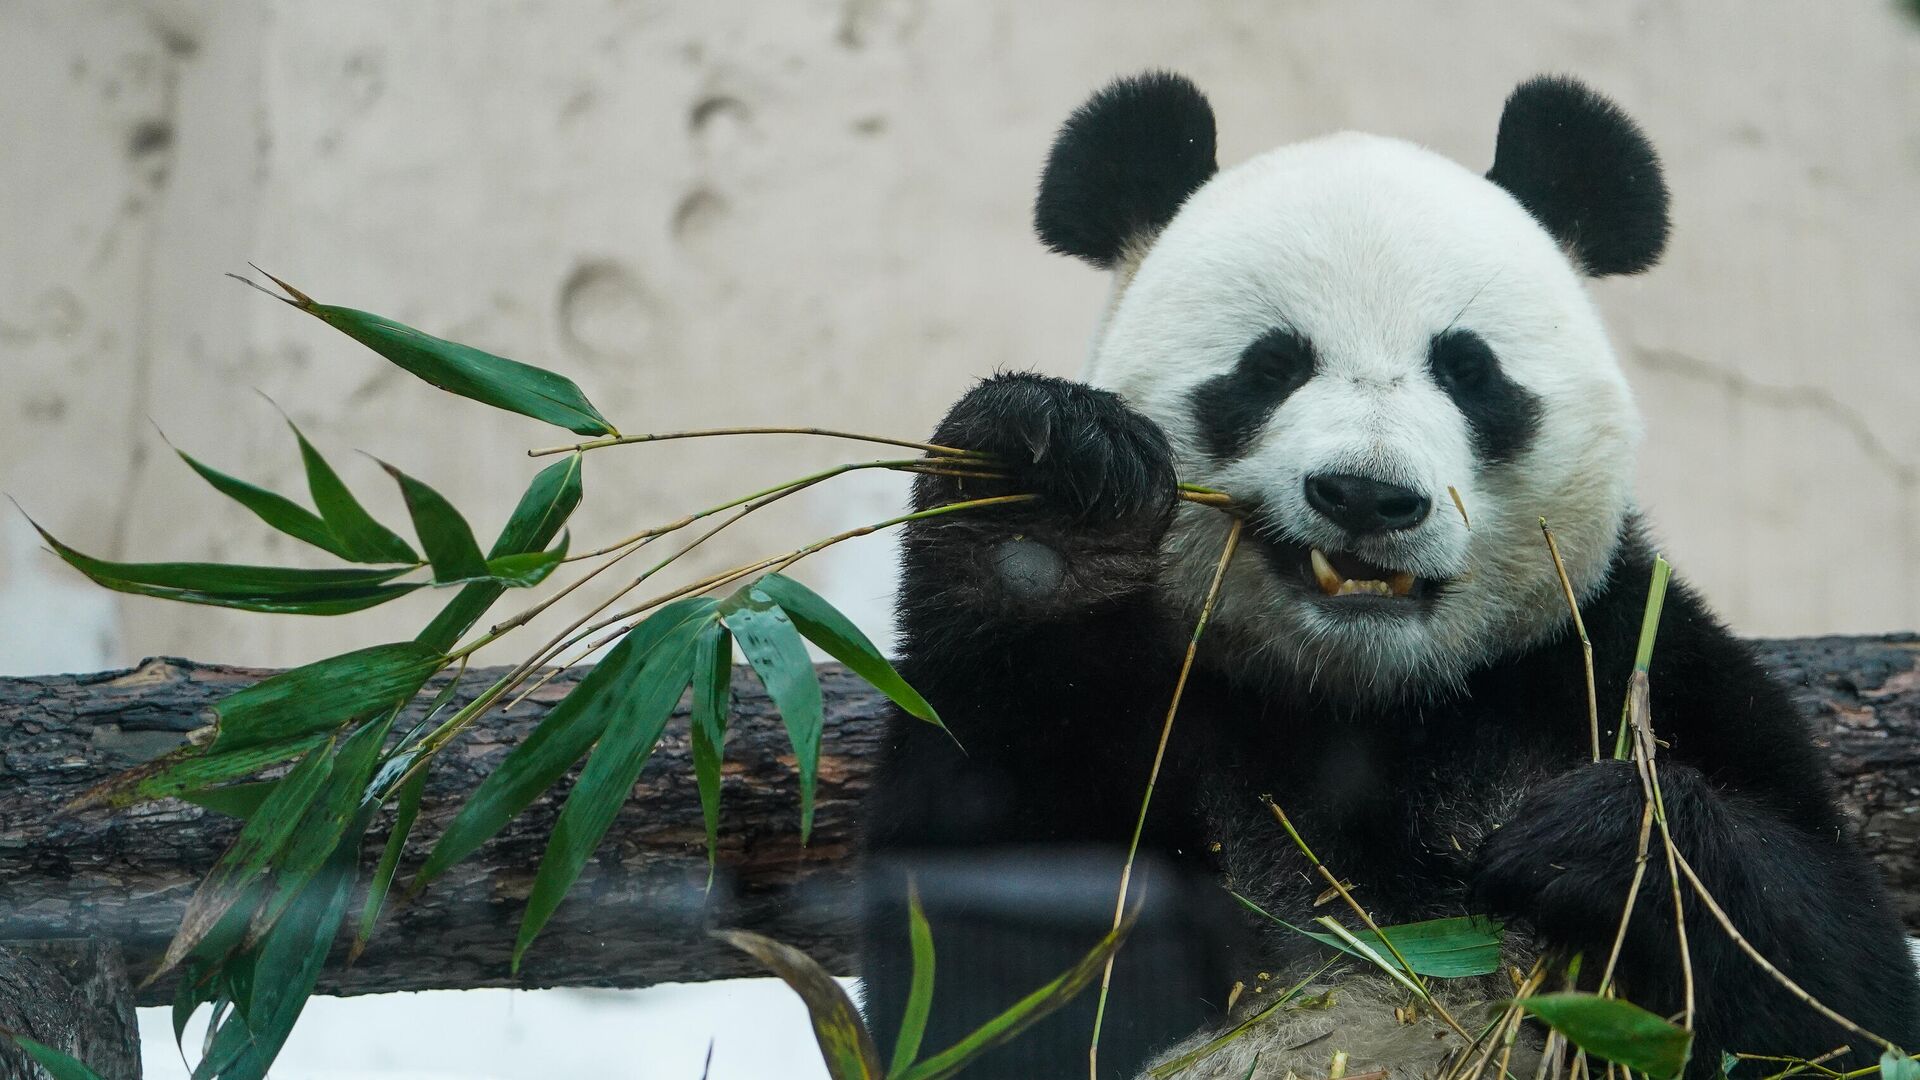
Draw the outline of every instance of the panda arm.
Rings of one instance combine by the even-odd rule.
[[[1825,768],[1791,700],[1738,643],[1684,591],[1674,598],[1651,677],[1653,727],[1665,742],[1656,767],[1675,845],[1748,940],[1776,966],[1840,1014],[1904,1046],[1920,1045],[1920,993],[1903,932],[1875,868],[1842,832],[1843,821],[1825,784]],[[1632,764],[1612,761],[1575,768],[1536,790],[1481,851],[1475,885],[1479,901],[1495,913],[1522,918],[1550,944],[1585,950],[1589,960],[1607,955],[1631,877],[1644,795]],[[1849,1065],[1871,1064],[1878,1050],[1818,1015],[1780,986],[1745,955],[1682,881],[1698,1017],[1694,1069],[1712,1076],[1721,1050],[1815,1056],[1844,1043],[1853,1047]],[[1619,979],[1627,997],[1664,1015],[1679,1012],[1684,994],[1667,872],[1657,834],[1619,963]]]

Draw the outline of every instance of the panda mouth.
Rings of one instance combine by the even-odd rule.
[[[1330,607],[1376,608],[1383,611],[1404,611],[1424,608],[1431,599],[1438,583],[1405,570],[1381,565],[1347,552],[1333,551],[1270,536],[1260,536],[1259,543],[1273,568],[1310,596]]]

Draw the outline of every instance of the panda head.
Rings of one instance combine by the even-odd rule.
[[[1212,110],[1191,82],[1158,72],[1109,85],[1069,118],[1053,146],[1036,205],[1036,227],[1048,246],[1116,272],[1115,296],[1092,351],[1087,380],[1114,390],[1165,428],[1184,478],[1224,490],[1249,510],[1245,547],[1232,567],[1214,624],[1229,649],[1259,658],[1256,667],[1346,699],[1426,693],[1458,683],[1476,667],[1540,641],[1567,622],[1567,607],[1538,523],[1551,523],[1573,586],[1583,598],[1601,587],[1631,508],[1639,416],[1583,279],[1642,271],[1658,260],[1668,235],[1667,194],[1654,151],[1630,118],[1576,81],[1548,77],[1525,82],[1508,98],[1485,175],[1403,140],[1347,132],[1282,147],[1216,173]],[[1187,505],[1169,538],[1171,592],[1197,606],[1228,527],[1219,512]]]

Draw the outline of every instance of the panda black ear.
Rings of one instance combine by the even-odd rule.
[[[1500,121],[1493,165],[1486,178],[1508,190],[1569,252],[1592,276],[1641,272],[1653,266],[1663,252],[1669,232],[1668,192],[1656,153],[1640,128],[1613,103],[1573,79],[1545,75],[1520,84],[1508,98]]]
[[[1215,121],[1208,100],[1188,79],[1166,72],[1150,72],[1116,81],[1099,91],[1068,118],[1054,141],[1042,178],[1034,210],[1035,226],[1041,240],[1053,251],[1076,256],[1104,268],[1114,266],[1129,244],[1152,236],[1170,221],[1183,202],[1215,173]]]

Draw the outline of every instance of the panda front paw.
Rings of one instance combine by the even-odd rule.
[[[1608,761],[1575,767],[1532,790],[1511,817],[1482,844],[1472,869],[1470,901],[1474,909],[1504,920],[1517,920],[1531,927],[1545,944],[1572,949],[1603,947],[1611,943],[1634,871],[1644,799],[1636,767],[1630,762]],[[1707,789],[1703,776],[1691,767],[1670,765],[1659,769],[1663,795],[1668,807],[1698,806]],[[1665,890],[1665,866],[1657,858],[1650,861],[1642,889]],[[1636,917],[1634,929],[1649,929],[1653,920]]]
[[[952,408],[934,435],[935,443],[990,453],[1010,479],[997,485],[1008,491],[1038,493],[1045,505],[1081,523],[1106,524],[1125,521],[1164,525],[1175,501],[1176,481],[1170,446],[1157,424],[1128,407],[1116,394],[1072,381],[1034,374],[1000,374],[982,381]],[[980,484],[970,481],[965,493],[974,495]]]

